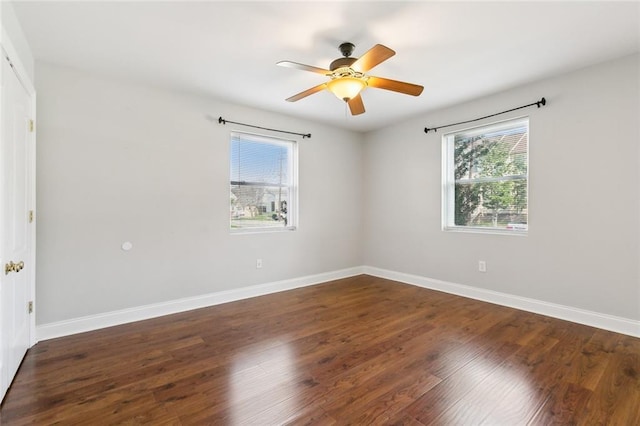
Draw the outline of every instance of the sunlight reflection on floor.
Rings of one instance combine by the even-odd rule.
[[[279,412],[291,412],[297,407],[297,400],[295,396],[292,397],[291,387],[295,384],[296,370],[294,362],[295,357],[293,349],[288,343],[278,344],[271,342],[265,342],[265,344],[246,352],[241,353],[234,362],[229,378],[229,387],[231,395],[231,424],[237,425],[248,424],[259,424],[272,423],[266,418],[261,418],[260,413],[277,404]]]
[[[470,361],[467,374],[459,374],[457,386],[465,394],[459,399],[460,393],[456,393],[457,401],[452,405],[446,401],[442,401],[448,408],[439,415],[438,422],[445,424],[509,424],[510,420],[528,417],[521,414],[528,411],[531,415],[539,409],[540,399],[531,397],[541,392],[532,383],[524,366],[506,362],[499,356],[496,360],[491,356],[479,356]],[[458,362],[453,355],[452,361]]]

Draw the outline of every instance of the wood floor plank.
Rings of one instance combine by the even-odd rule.
[[[602,338],[597,346],[609,359],[595,387],[586,408],[580,415],[588,418],[587,423],[598,424],[640,424],[640,349],[637,345],[623,345],[620,336],[614,333],[598,330],[595,338]],[[592,350],[591,346],[586,350]],[[587,384],[591,384],[590,380]]]
[[[605,423],[590,423],[586,421],[585,411],[589,400],[592,395],[591,391],[580,386],[569,382],[561,382],[553,390],[549,399],[547,399],[541,408],[529,423],[536,425],[559,424],[607,424]]]
[[[504,359],[517,351],[521,347],[512,343],[502,343],[502,346],[486,346],[482,348],[466,348],[468,353],[472,353],[474,357],[453,357],[449,363],[457,364],[461,360],[467,360],[460,368],[454,370],[429,392],[423,395],[407,408],[407,413],[422,424],[432,424],[442,418],[448,416],[447,410],[456,404],[475,386],[482,382]]]
[[[395,416],[395,417],[390,419],[387,424],[389,426],[425,426],[412,417],[408,415],[403,412],[399,413],[401,414]]]
[[[351,404],[344,410],[342,415],[327,409],[334,419],[348,419],[348,423],[360,425],[387,424],[395,415],[403,410],[422,395],[428,392],[442,380],[426,372],[419,372],[415,374],[403,376],[390,385],[387,391],[367,402],[365,398],[358,399],[357,404]]]
[[[321,409],[317,409],[310,413],[302,415],[294,419],[283,424],[287,426],[329,426],[337,424],[336,420],[334,419]]]
[[[45,424],[282,425],[385,424],[415,426],[434,424],[640,424],[640,339],[365,275],[42,342],[30,349],[0,409],[1,425]]]
[[[528,344],[522,347],[511,356],[506,358],[505,362],[498,367],[497,377],[506,382],[505,386],[499,385],[499,398],[488,411],[486,417],[482,419],[482,424],[524,424],[537,413],[549,397],[550,392],[548,388],[540,385],[545,382],[539,379],[540,375],[545,375],[546,371],[540,371],[545,366],[545,361],[559,344],[557,339],[539,334],[536,338],[528,340]]]

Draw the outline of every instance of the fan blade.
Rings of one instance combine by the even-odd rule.
[[[280,61],[275,65],[286,67],[317,73],[325,75],[331,74],[331,71],[317,67],[302,64],[294,62],[288,61]]]
[[[352,115],[358,115],[364,113],[365,111],[364,105],[361,97],[359,93],[357,96],[348,101],[348,105],[350,109]]]
[[[286,99],[286,101],[290,102],[294,102],[304,98],[310,95],[318,92],[326,88],[326,83],[321,84],[313,87],[297,94]]]
[[[370,76],[367,81],[368,86],[383,89],[397,92],[414,96],[419,96],[423,90],[423,86],[413,84],[379,77]]]
[[[386,60],[395,55],[395,51],[381,44],[377,44],[369,50],[358,59],[351,65],[351,68],[359,72],[366,72],[370,70],[374,67]]]

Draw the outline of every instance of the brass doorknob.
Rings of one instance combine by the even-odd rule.
[[[5,264],[5,275],[6,275],[10,274],[8,273],[14,271],[16,266],[18,266],[12,261],[8,262],[10,263]]]
[[[7,275],[11,272],[20,272],[24,267],[24,261],[21,261],[17,263],[14,263],[13,261],[9,261],[11,262],[5,264],[5,275]]]

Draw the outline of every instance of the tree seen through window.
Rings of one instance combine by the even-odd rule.
[[[475,129],[446,136],[446,148],[453,152],[448,166],[453,169],[449,177],[452,181],[448,186],[447,198],[453,198],[453,212],[446,213],[453,221],[447,225],[457,227],[477,227],[513,230],[526,230],[528,226],[528,197],[527,190],[528,168],[528,121],[519,120],[504,126]]]

